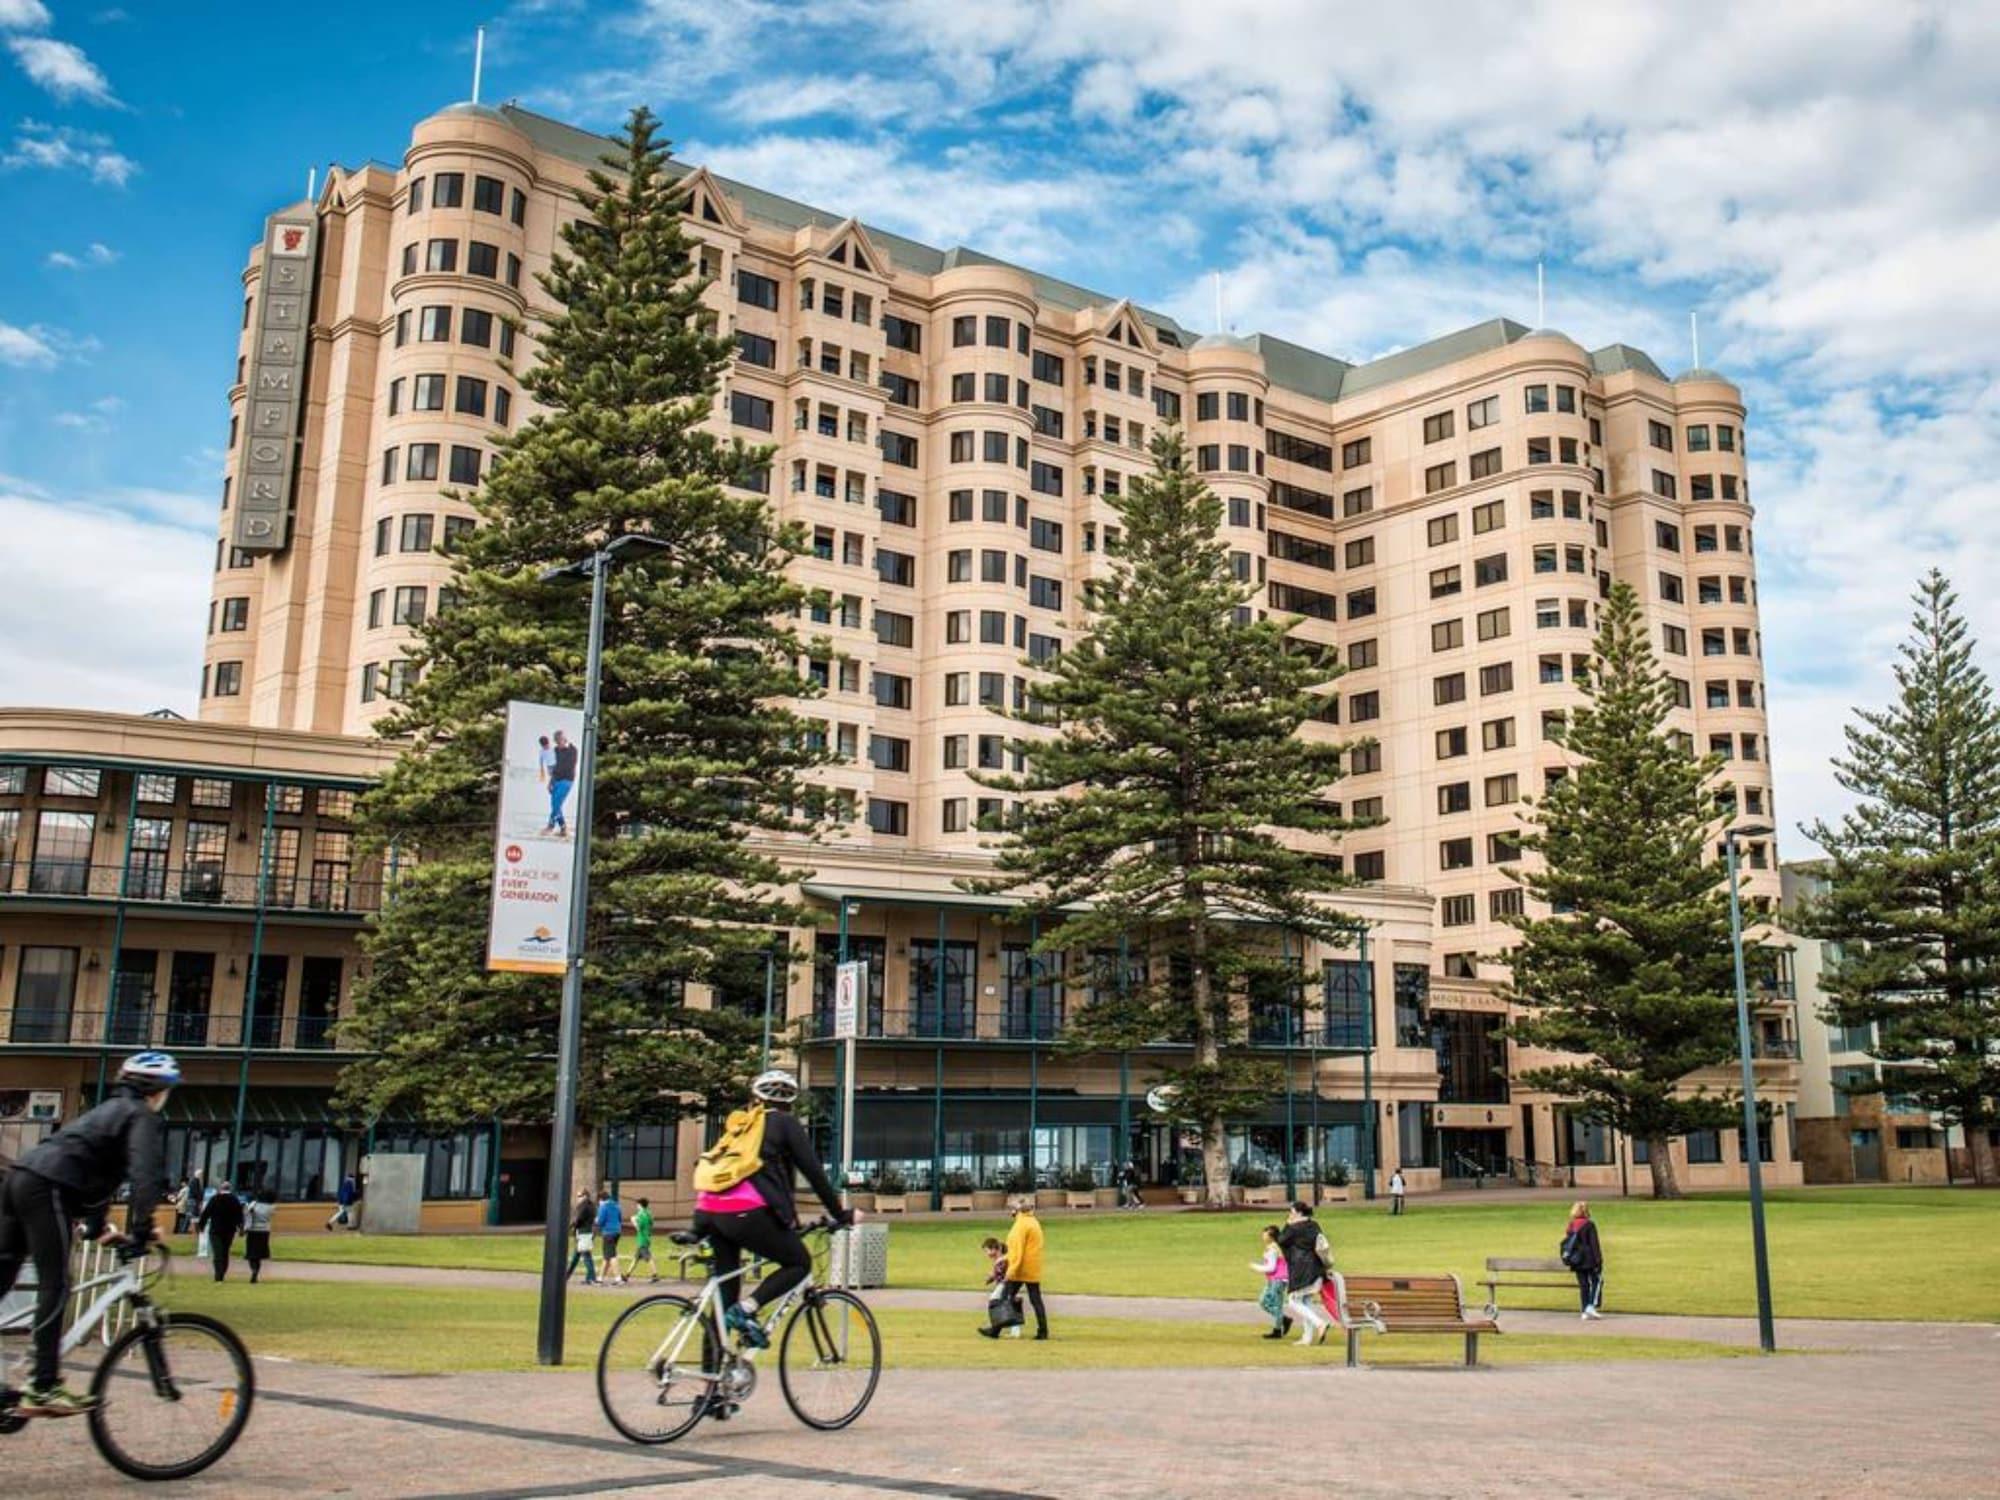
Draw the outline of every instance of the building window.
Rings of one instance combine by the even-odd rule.
[[[779,287],[777,281],[769,277],[739,268],[737,275],[738,300],[750,306],[776,311],[779,304]]]
[[[1499,419],[1499,397],[1491,396],[1468,404],[1467,409],[1467,431],[1474,431],[1497,423]]]
[[[1425,469],[1425,493],[1435,493],[1454,487],[1456,483],[1456,462],[1446,462]]]
[[[1468,894],[1444,897],[1440,904],[1440,921],[1443,926],[1461,926],[1473,924],[1476,917],[1475,896]]]
[[[1437,676],[1433,682],[1433,705],[1441,706],[1464,701],[1466,696],[1466,685],[1464,673],[1455,673]]]
[[[1474,562],[1474,583],[1478,588],[1507,581],[1508,572],[1507,558],[1505,554],[1497,554],[1478,559]]]
[[[1527,414],[1545,413],[1549,411],[1548,386],[1541,384],[1531,384],[1524,387],[1524,409]]]
[[[1371,536],[1352,540],[1346,543],[1344,553],[1346,566],[1350,569],[1369,565],[1375,561],[1375,539]],[[1327,566],[1331,567],[1330,553]]]
[[[1342,444],[1342,469],[1350,469],[1368,464],[1371,460],[1372,448],[1372,440],[1365,437]]]
[[[1472,507],[1472,528],[1475,535],[1483,534],[1505,527],[1505,500],[1495,500]]]
[[[1439,847],[1440,869],[1447,871],[1471,868],[1474,862],[1473,841],[1468,837],[1440,841]]]
[[[1448,439],[1454,435],[1453,413],[1448,410],[1425,416],[1423,420],[1423,442],[1427,444]]]
[[[400,586],[395,589],[392,617],[392,624],[413,627],[422,625],[426,617],[427,589],[422,586]]]
[[[1432,546],[1442,545],[1457,540],[1459,533],[1458,516],[1454,513],[1429,518],[1426,524],[1428,544]]]
[[[1462,647],[1464,640],[1462,618],[1434,622],[1431,626],[1431,645],[1433,652],[1442,652]]]
[[[457,266],[457,241],[450,239],[432,239],[427,242],[425,266],[426,270],[433,273],[454,273]]]
[[[433,517],[429,514],[408,514],[401,518],[400,552],[429,552],[433,544]]]
[[[1469,478],[1475,480],[1490,477],[1502,471],[1501,450],[1497,447],[1472,454],[1469,461]]]
[[[239,632],[247,629],[249,599],[241,596],[225,598],[221,602],[219,630],[223,632]]]
[[[1482,724],[1482,747],[1488,751],[1510,748],[1516,743],[1515,721],[1510,717],[1487,721]]]
[[[908,803],[901,801],[870,797],[868,801],[867,824],[874,833],[893,836],[908,836]]]
[[[405,479],[413,482],[436,481],[439,475],[440,444],[435,443],[413,443],[406,449]]]
[[[420,310],[418,322],[418,341],[423,342],[436,342],[449,341],[451,337],[453,309],[449,306],[425,306]]]
[[[1513,668],[1511,662],[1503,662],[1480,667],[1480,691],[1482,696],[1491,696],[1511,691],[1513,687]]]
[[[212,694],[216,697],[241,695],[242,665],[241,661],[217,662],[215,666]]]
[[[1455,782],[1440,785],[1437,789],[1438,812],[1442,815],[1450,815],[1469,811],[1471,807],[1471,791],[1469,782]]]
[[[464,174],[459,172],[439,172],[432,178],[431,203],[434,208],[453,208],[463,206]]]
[[[1506,637],[1510,632],[1510,618],[1507,606],[1481,612],[1477,618],[1477,638],[1483,642]]]

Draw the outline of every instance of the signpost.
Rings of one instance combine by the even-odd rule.
[[[837,964],[834,1003],[834,1038],[842,1047],[840,1098],[840,1188],[847,1191],[854,1155],[853,1146],[856,1040],[859,1029],[861,998],[867,984],[867,965],[865,961],[850,961]]]
[[[583,718],[582,710],[516,701],[509,703],[495,845],[493,887],[486,966],[490,970],[527,973],[563,974],[566,970],[574,884],[576,813],[571,805],[578,780]]]

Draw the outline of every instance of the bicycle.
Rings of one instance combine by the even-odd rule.
[[[597,1362],[597,1388],[601,1406],[614,1429],[634,1443],[659,1445],[684,1437],[705,1416],[726,1420],[749,1399],[757,1384],[756,1349],[737,1344],[723,1319],[731,1299],[726,1283],[748,1274],[745,1267],[727,1277],[708,1276],[698,1299],[668,1292],[635,1301],[607,1331]],[[857,1419],[872,1400],[882,1368],[880,1329],[864,1301],[847,1290],[821,1286],[827,1243],[815,1253],[814,1273],[766,1311],[762,1323],[767,1333],[785,1323],[775,1340],[780,1386],[792,1411],[804,1424],[822,1431],[841,1430]],[[706,1247],[705,1237],[683,1230],[668,1237],[683,1247]],[[802,1234],[826,1234],[835,1228],[829,1219],[801,1226]]]
[[[88,1388],[99,1403],[87,1413],[94,1446],[115,1469],[138,1480],[176,1480],[198,1474],[226,1454],[241,1435],[254,1402],[255,1386],[250,1356],[236,1333],[217,1320],[198,1314],[165,1312],[147,1292],[167,1271],[167,1250],[155,1245],[157,1255],[120,1253],[111,1271],[98,1275],[90,1258],[71,1292],[80,1310],[60,1343],[66,1358],[98,1330],[106,1348]],[[0,1358],[0,1435],[14,1433],[32,1419],[18,1412],[20,1398]],[[32,1330],[32,1305],[0,1321],[0,1334],[21,1334]],[[103,1289],[85,1308],[81,1305],[95,1288]]]

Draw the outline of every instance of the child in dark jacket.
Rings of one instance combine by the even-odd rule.
[[[988,1291],[988,1323],[978,1330],[982,1336],[996,1339],[1002,1336],[1021,1338],[1024,1316],[1018,1294],[1011,1299],[1006,1296],[1009,1264],[1003,1243],[989,1236],[982,1244],[982,1250],[989,1260]]]

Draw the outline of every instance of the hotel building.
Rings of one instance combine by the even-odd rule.
[[[1495,319],[1369,363],[1350,363],[1268,335],[1200,335],[1159,312],[958,248],[942,250],[682,165],[711,307],[738,350],[715,403],[716,429],[776,449],[760,488],[813,538],[797,574],[831,601],[801,624],[836,648],[807,667],[826,692],[809,703],[859,811],[851,837],[814,854],[800,887],[829,917],[797,943],[870,962],[869,1037],[860,1045],[858,1157],[934,1187],[948,1170],[984,1181],[1029,1158],[1047,1178],[1133,1156],[1154,1181],[1169,1176],[1179,1145],[1143,1101],[1168,1047],[1082,1060],[1053,1050],[1065,1010],[1089,998],[1026,959],[1031,935],[954,883],[987,862],[981,819],[1001,809],[971,773],[1006,767],[1008,727],[988,710],[1026,701],[1034,667],[1077,639],[1086,585],[1118,545],[1117,499],[1161,426],[1180,426],[1203,478],[1224,501],[1224,540],[1259,609],[1300,617],[1299,635],[1335,646],[1349,669],[1316,736],[1361,741],[1339,793],[1351,815],[1382,820],[1337,851],[1360,886],[1342,900],[1371,924],[1366,950],[1300,953],[1302,1000],[1258,1007],[1253,1034],[1290,1069],[1291,1089],[1232,1136],[1232,1155],[1293,1177],[1328,1159],[1403,1170],[1416,1188],[1478,1173],[1613,1185],[1634,1165],[1626,1146],[1511,1081],[1534,1057],[1505,1039],[1493,952],[1509,941],[1520,806],[1564,766],[1550,730],[1577,701],[1600,604],[1616,579],[1632,585],[1679,699],[1674,728],[1698,751],[1724,754],[1742,819],[1773,820],[1743,397],[1707,369],[1670,379],[1645,353]],[[498,440],[533,413],[512,371],[533,361],[539,283],[604,139],[516,108],[457,105],[417,124],[402,164],[332,170],[314,200],[281,210],[243,270],[243,309],[197,726],[173,726],[207,756],[209,736],[283,736],[354,772],[380,749],[366,737],[400,692],[413,628],[451,601],[438,542],[476,517],[441,491],[477,485]],[[1795,1181],[1793,1014],[1779,973],[1762,994],[1760,1076],[1777,1105],[1771,1175]],[[780,986],[812,1086],[831,1080],[828,961]],[[701,1128],[693,1122],[611,1165],[676,1199]],[[1739,1181],[1739,1145],[1727,1130],[1687,1142],[1684,1184]],[[33,765],[0,786],[25,848],[51,771]],[[1750,895],[1778,898],[1775,851],[1746,842]],[[493,1177],[533,1172],[526,1135],[489,1153]],[[15,994],[24,951],[1,925],[0,993]],[[119,861],[108,825],[87,859]],[[25,852],[9,890],[33,883]]]

